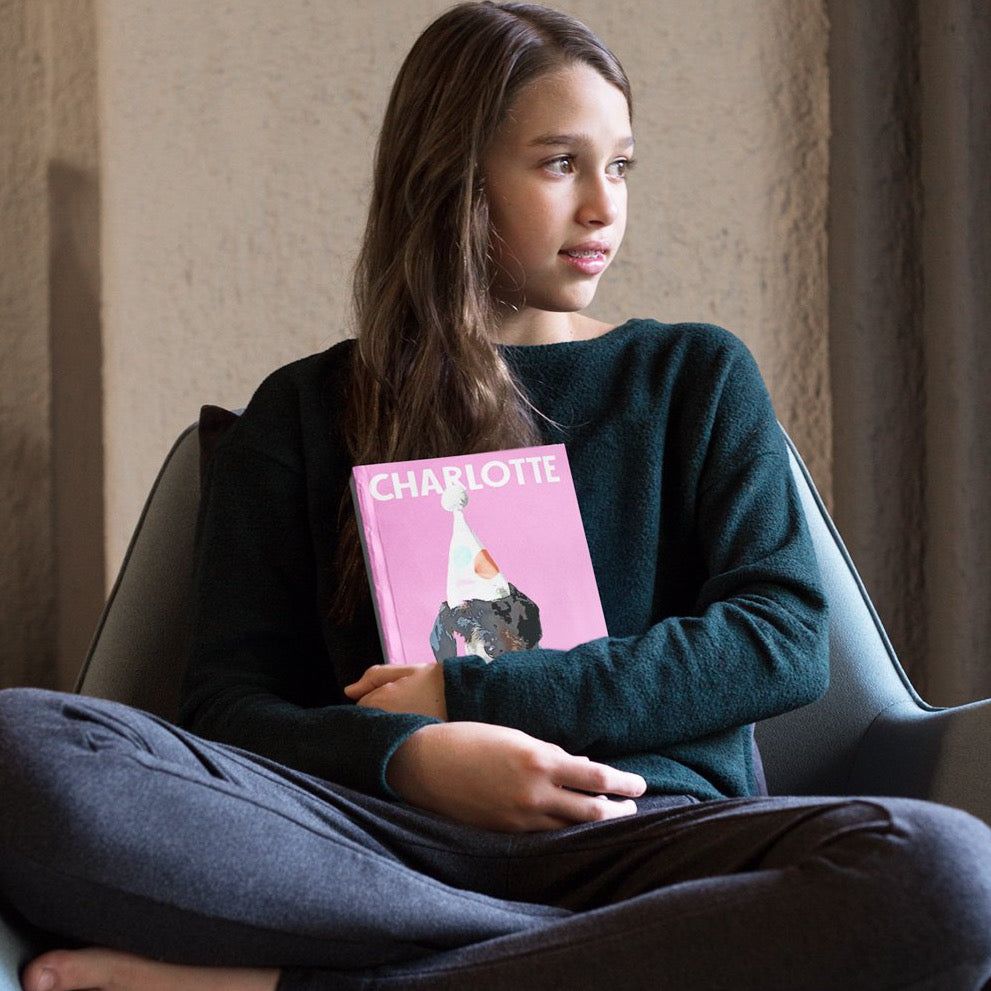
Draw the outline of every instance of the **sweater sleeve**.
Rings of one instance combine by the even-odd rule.
[[[708,396],[691,417],[673,417],[669,428],[706,439],[702,445],[676,437],[669,448],[692,452],[681,457],[677,476],[690,490],[689,513],[701,578],[692,596],[693,607],[675,615],[659,615],[641,634],[598,639],[569,650],[536,650],[503,655],[490,665],[468,657],[445,663],[445,687],[450,718],[507,724],[581,754],[603,759],[652,752],[729,730],[808,703],[823,693],[828,679],[826,608],[813,551],[792,478],[783,439],[757,368],[743,345],[730,351],[711,383],[693,383],[696,393]],[[644,558],[639,572],[650,575],[652,562]],[[663,541],[642,541],[656,548]]]
[[[341,670],[359,671],[381,658],[363,654],[368,640],[353,637],[353,657],[334,657],[323,634],[318,572],[327,568],[311,520],[311,470],[323,473],[304,452],[293,390],[277,379],[262,388],[228,437],[217,448],[207,476],[200,512],[193,590],[192,631],[180,716],[181,724],[208,738],[238,746],[308,773],[374,794],[392,795],[385,781],[385,767],[394,750],[416,729],[434,720],[414,715],[395,715],[353,705],[341,692]],[[348,637],[336,640],[338,650],[349,651]]]

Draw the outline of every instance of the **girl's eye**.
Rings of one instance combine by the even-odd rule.
[[[632,169],[635,162],[631,159],[619,159],[609,164],[607,168],[607,174],[616,178],[626,178],[629,173]]]
[[[574,170],[574,164],[573,159],[569,156],[561,156],[546,163],[545,168],[552,173],[559,175],[564,175],[571,174]]]

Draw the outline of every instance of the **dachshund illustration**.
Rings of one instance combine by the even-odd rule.
[[[492,600],[470,599],[452,607],[446,602],[441,604],[430,638],[431,647],[438,662],[458,655],[457,637],[464,641],[466,654],[473,654],[491,662],[502,653],[533,648],[539,645],[542,634],[538,605],[525,594],[508,582],[509,595]]]

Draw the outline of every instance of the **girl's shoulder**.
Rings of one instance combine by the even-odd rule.
[[[324,440],[334,431],[343,401],[351,364],[354,340],[346,340],[335,344],[323,351],[297,359],[276,369],[267,375],[254,392],[227,438],[236,446],[248,447],[295,465],[299,458],[292,454],[308,446],[313,434],[318,434]]]
[[[666,323],[654,319],[634,317],[619,324],[600,336],[584,340],[506,349],[512,366],[537,372],[548,369],[598,368],[603,375],[615,371],[626,375],[633,365],[651,368],[670,377],[702,379],[727,374],[759,375],[756,364],[746,344],[736,335],[723,327],[703,322]]]
[[[612,338],[617,344],[627,342],[654,349],[679,351],[692,356],[749,354],[748,349],[742,339],[726,328],[711,323],[686,321],[670,323],[648,318],[634,317],[618,325],[604,335],[602,339]]]
[[[615,349],[622,352],[632,348],[640,360],[665,369],[668,375],[690,380],[721,379],[727,376],[761,381],[762,377],[753,354],[741,338],[722,326],[701,322],[666,323],[652,319],[632,318],[614,329],[602,339],[614,336]]]
[[[336,343],[322,351],[296,359],[274,370],[265,377],[255,392],[251,402],[270,401],[293,394],[297,395],[321,391],[335,384],[342,384],[349,372],[352,352],[355,343],[353,339],[347,339]]]

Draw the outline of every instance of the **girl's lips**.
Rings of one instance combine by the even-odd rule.
[[[589,247],[579,246],[574,248],[564,249],[559,253],[570,268],[585,275],[596,275],[601,273],[607,265],[607,249],[596,246]]]
[[[608,254],[610,250],[610,246],[608,242],[594,240],[590,240],[585,242],[581,242],[562,249],[562,253],[571,254],[571,255]]]

